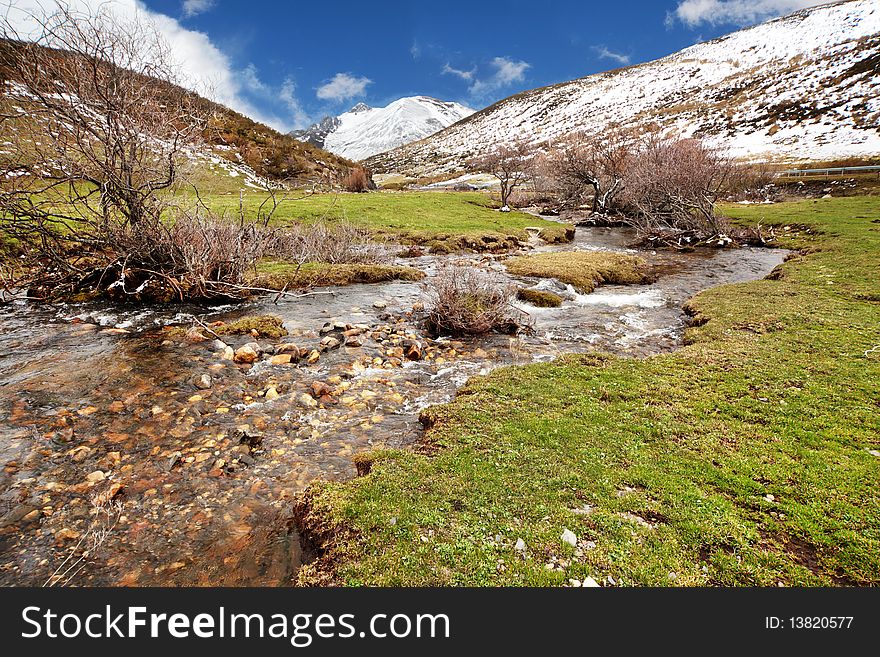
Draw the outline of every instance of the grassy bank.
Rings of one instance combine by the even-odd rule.
[[[493,202],[487,195],[479,193],[413,192],[375,192],[364,194],[321,194],[283,202],[272,218],[277,222],[297,220],[311,221],[326,220],[335,221],[344,220],[378,234],[394,235],[406,241],[422,244],[458,237],[469,237],[475,244],[485,236],[495,238],[486,242],[487,246],[506,237],[527,238],[526,227],[537,227],[548,231],[557,239],[562,239],[557,235],[559,224],[518,212],[500,213],[493,206]],[[239,195],[209,194],[202,198],[215,211],[237,215],[239,208]],[[255,218],[264,195],[253,192],[244,196],[244,210],[248,217]]]
[[[396,585],[561,585],[573,579],[630,585],[819,585],[880,583],[880,396],[880,352],[864,353],[880,343],[880,199],[865,197],[729,209],[740,220],[778,225],[784,245],[804,249],[767,279],[708,290],[688,303],[698,325],[687,332],[688,345],[675,353],[638,361],[595,355],[563,358],[553,363],[505,369],[472,380],[453,403],[430,410],[425,450],[376,453],[369,475],[348,483],[315,485],[297,510],[306,529],[326,549],[321,559],[300,571],[300,582]],[[564,529],[576,535],[576,546],[562,541]]]

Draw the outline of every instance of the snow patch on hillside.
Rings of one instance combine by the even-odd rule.
[[[431,175],[458,170],[467,158],[490,149],[496,144],[523,138],[534,143],[551,142],[577,130],[598,131],[613,123],[625,126],[659,125],[663,130],[685,136],[702,135],[711,143],[743,159],[820,160],[880,154],[880,3],[875,0],[852,0],[802,11],[695,46],[655,61],[518,94],[430,138],[369,159],[368,165],[378,172],[399,172],[414,176]]]

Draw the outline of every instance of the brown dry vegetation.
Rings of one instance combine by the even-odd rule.
[[[641,257],[609,252],[561,252],[559,253],[542,253],[512,258],[506,262],[508,270],[512,275],[528,277],[554,278],[564,283],[571,284],[581,293],[590,293],[600,284],[643,284],[651,281],[655,278],[646,262]]]

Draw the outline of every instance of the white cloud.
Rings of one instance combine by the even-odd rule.
[[[618,53],[610,50],[606,46],[602,45],[603,46],[594,46],[593,49],[600,59],[609,59],[621,65],[630,65],[631,59],[629,55]]]
[[[313,122],[308,113],[303,109],[296,95],[296,86],[295,81],[291,78],[287,78],[283,84],[278,97],[286,104],[291,117],[292,124],[294,129],[302,129],[307,127]]]
[[[473,79],[477,71],[476,67],[470,70],[464,70],[453,68],[449,63],[445,63],[441,71],[442,74],[449,74],[454,75],[464,80],[469,81]]]
[[[183,27],[177,20],[166,15],[150,11],[140,0],[65,0],[72,10],[93,15],[99,11],[109,12],[122,23],[139,19],[152,22],[170,47],[181,77],[181,84],[217,102],[281,131],[289,131],[292,121],[261,112],[246,99],[245,92],[259,93],[260,82],[253,66],[238,72],[226,55],[212,43],[207,34]],[[0,5],[0,11],[10,22],[22,38],[35,38],[37,28],[32,16],[52,11],[57,4],[52,0],[8,0]]]
[[[183,0],[181,7],[184,17],[189,18],[206,12],[213,8],[216,4],[216,0]]]
[[[475,80],[468,90],[474,97],[481,97],[523,80],[525,75],[525,71],[532,66],[524,61],[515,61],[505,57],[495,57],[490,64],[496,71],[488,78]]]
[[[372,81],[365,77],[357,77],[348,73],[337,73],[331,80],[318,88],[316,94],[319,99],[339,102],[361,96],[365,93],[366,88]]]
[[[829,0],[681,0],[672,14],[667,16],[667,27],[673,22],[673,17],[692,28],[701,24],[718,25],[730,24],[737,25],[747,25],[756,23],[801,9],[824,4],[828,4]]]

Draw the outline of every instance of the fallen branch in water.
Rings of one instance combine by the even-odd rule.
[[[44,588],[69,585],[73,580],[85,567],[90,556],[94,556],[99,549],[113,532],[122,515],[124,507],[122,503],[109,500],[102,500],[100,496],[96,496],[92,501],[92,510],[94,517],[88,528],[79,539],[67,557],[56,569],[43,585]]]
[[[246,286],[238,285],[225,282],[213,282],[213,285],[218,285],[231,288],[237,290],[249,292],[256,292],[275,293],[277,297],[286,296],[297,298],[302,297],[322,295],[337,295],[336,291],[331,290],[325,291],[301,292],[288,292],[284,289],[280,291],[274,289],[258,287]]]

